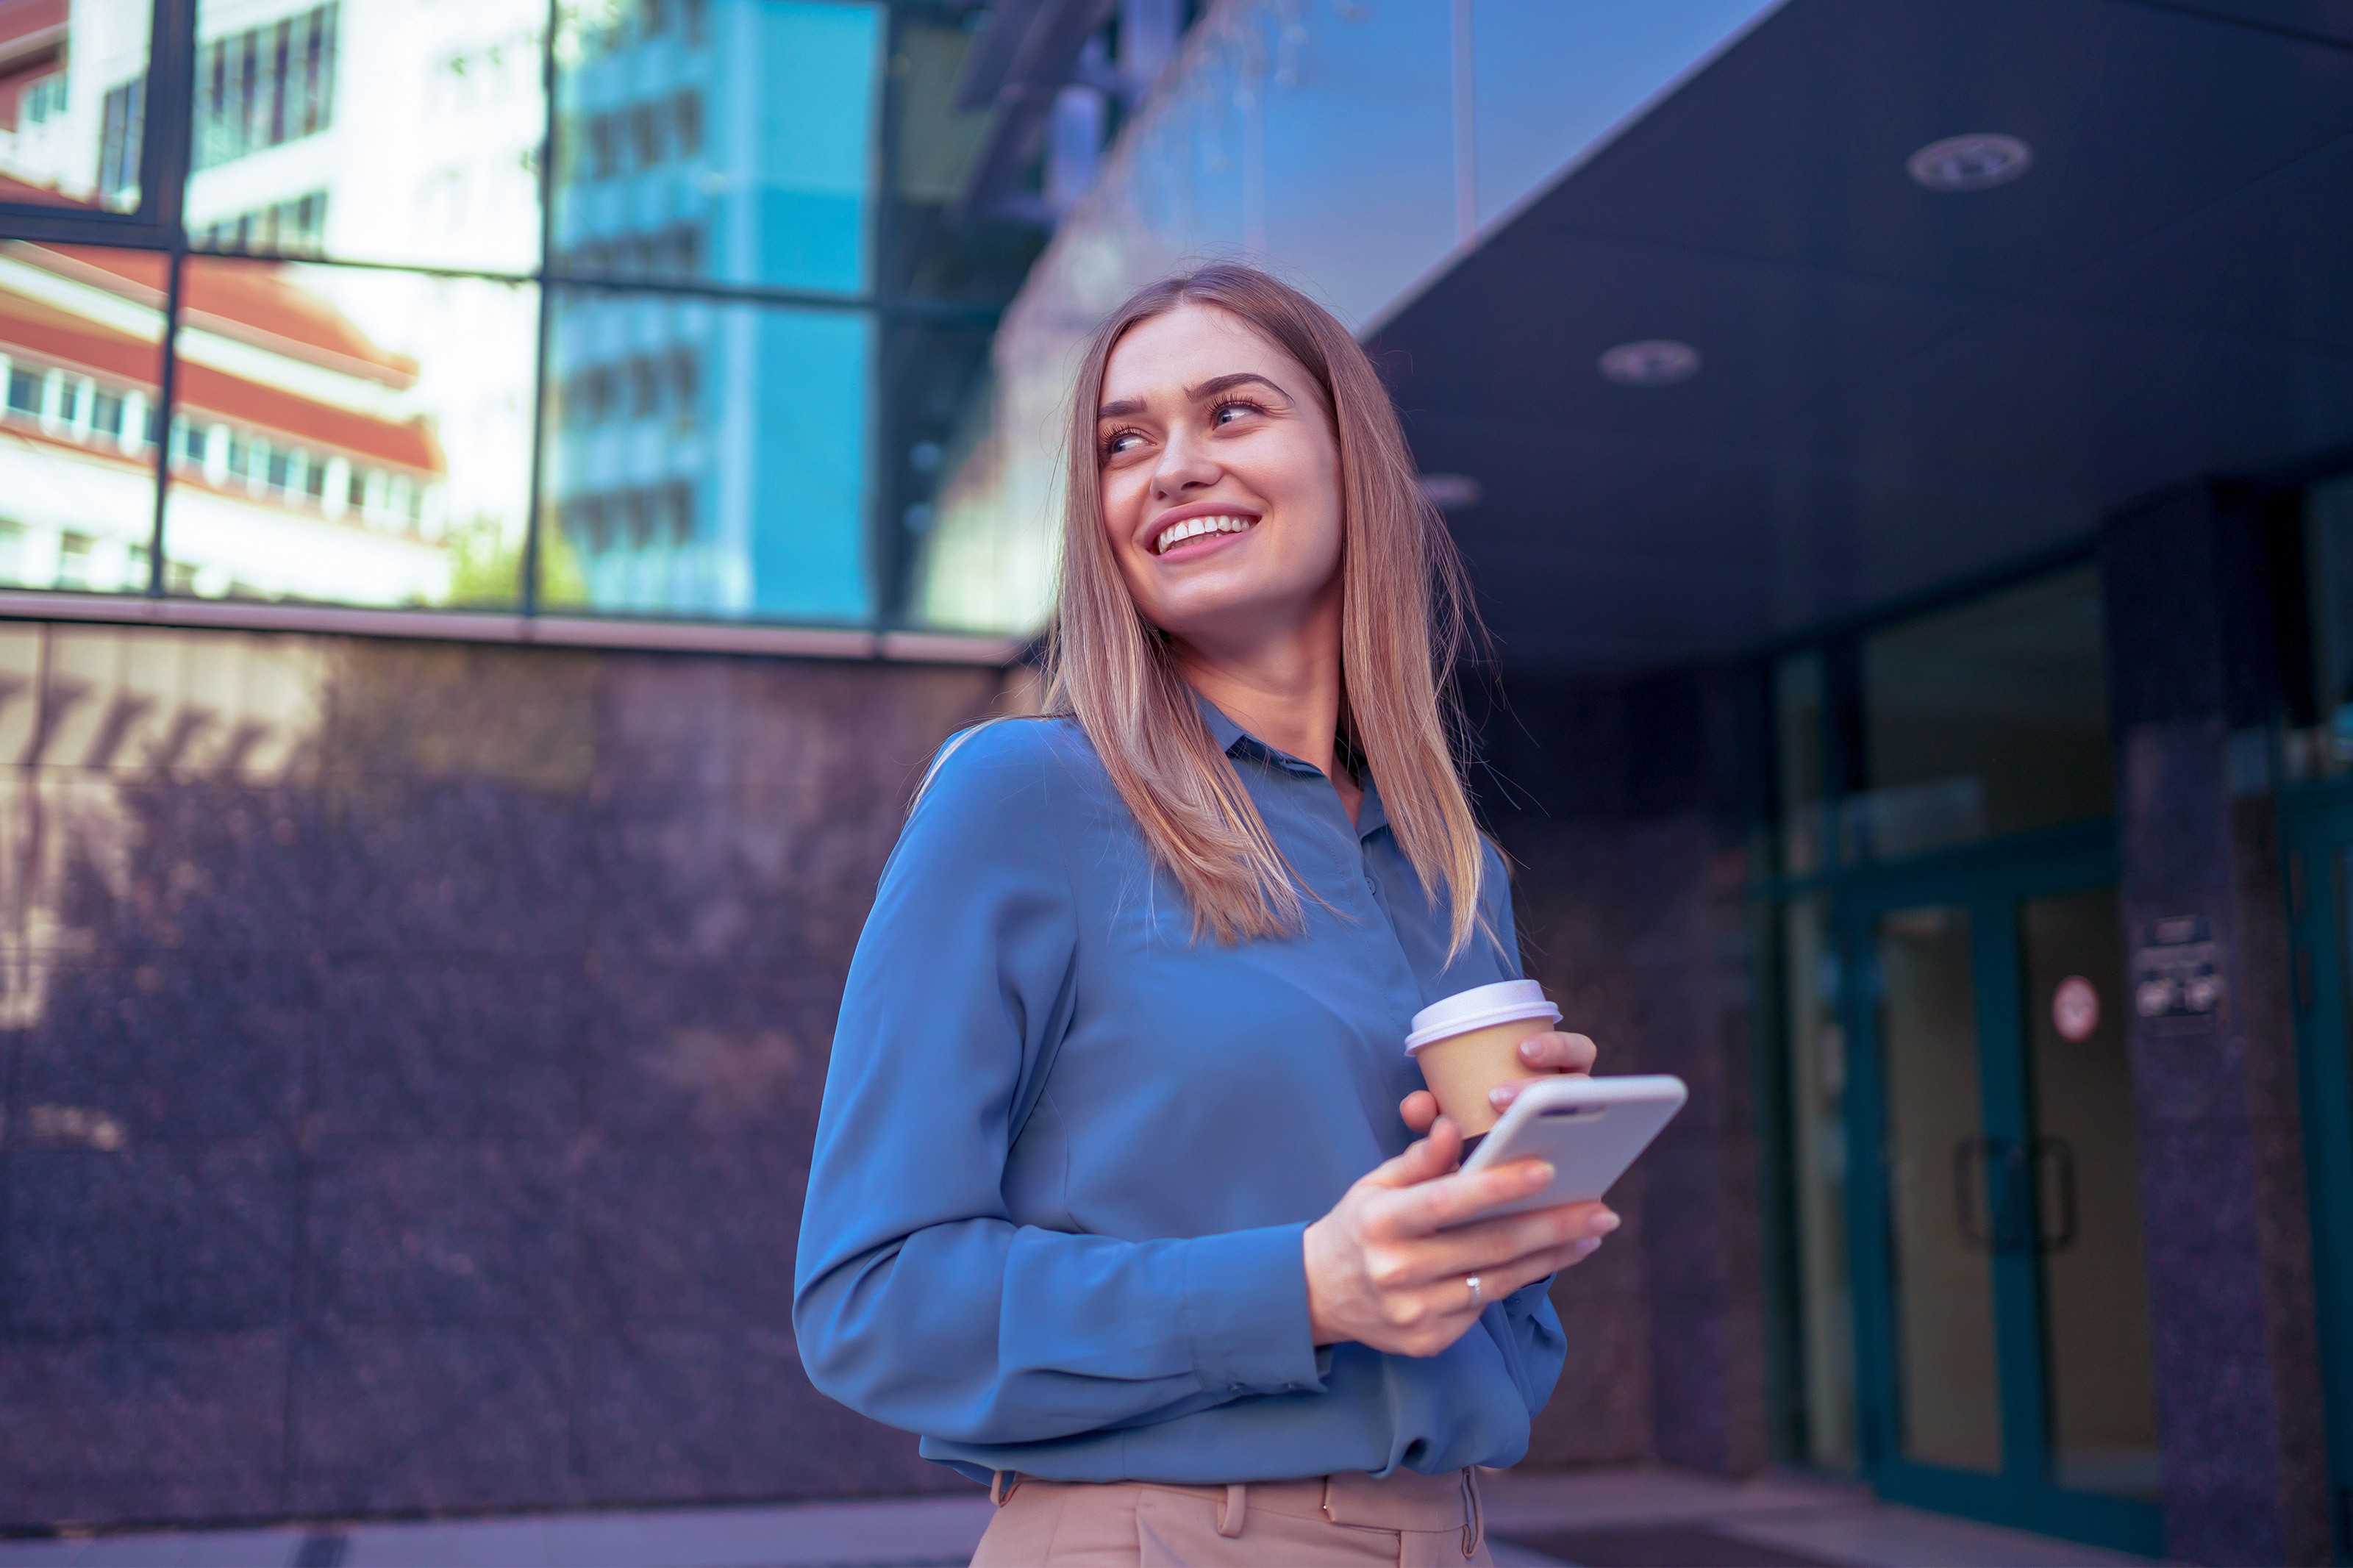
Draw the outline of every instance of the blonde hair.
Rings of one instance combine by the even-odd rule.
[[[1335,318],[1295,289],[1247,266],[1216,263],[1140,289],[1100,326],[1081,365],[1071,407],[1060,603],[1046,650],[1045,708],[1082,725],[1150,847],[1189,898],[1197,939],[1205,930],[1221,942],[1294,933],[1303,923],[1300,886],[1228,758],[1212,740],[1167,639],[1136,608],[1108,540],[1102,512],[1098,412],[1108,358],[1131,328],[1191,302],[1230,313],[1300,364],[1314,381],[1338,441],[1342,508],[1342,699],[1338,753],[1368,764],[1397,839],[1435,908],[1441,889],[1451,909],[1451,953],[1461,952],[1478,924],[1482,846],[1460,773],[1464,726],[1452,682],[1456,663],[1476,624],[1461,563],[1443,522],[1425,495],[1395,410],[1366,354]]]

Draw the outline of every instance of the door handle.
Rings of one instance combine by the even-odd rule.
[[[2076,1238],[2078,1226],[2077,1184],[2072,1146],[2065,1138],[2037,1139],[2035,1146],[2037,1171],[2037,1238],[2042,1251],[2056,1252],[2067,1250]],[[2042,1223],[2045,1210],[2042,1201],[2046,1193],[2057,1200],[2056,1229],[2045,1230]]]
[[[1978,1222],[1978,1194],[1983,1184],[1983,1173],[1994,1147],[1991,1140],[1972,1136],[1964,1138],[1955,1144],[1952,1160],[1956,1226],[1963,1243],[1976,1252],[1992,1252],[1995,1245],[1994,1230]]]
[[[1970,1135],[1955,1145],[1952,1162],[1957,1229],[1965,1245],[1980,1253],[2004,1253],[2021,1250],[2034,1234],[2034,1227],[2025,1210],[2031,1189],[2027,1179],[2028,1153],[2025,1145],[2013,1141]],[[1987,1211],[1981,1221],[1978,1212],[1979,1193],[1990,1186],[1985,1196]],[[2072,1215],[2072,1168],[2069,1164],[2069,1211]]]

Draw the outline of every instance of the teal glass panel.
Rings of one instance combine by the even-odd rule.
[[[2055,1485],[2156,1500],[2161,1480],[2139,1190],[2141,1167],[2126,1029],[2124,931],[2116,889],[2110,887],[2021,901],[2019,919],[2027,1012],[2025,1033],[2033,1117],[2033,1158],[2050,1462]]]
[[[871,616],[873,595],[864,528],[869,482],[868,412],[872,321],[864,311],[806,310],[663,294],[566,289],[555,297],[547,392],[542,601],[548,608],[632,615],[849,622]]]
[[[2085,565],[1875,631],[1862,645],[1868,791],[1842,803],[1849,850],[1859,858],[1895,858],[2022,831],[2095,819],[2113,811],[2115,785],[2106,685],[2104,621],[2097,573]]]
[[[1994,1473],[2001,1468],[2000,1398],[1992,1297],[1991,1221],[1986,1199],[1989,1145],[1982,1116],[1969,911],[1961,906],[1935,906],[1887,913],[1875,923],[1880,976],[1879,1030],[1885,1095],[1886,1190],[1900,1408],[1898,1447],[1905,1458],[1926,1464]]]
[[[1847,1044],[1840,1013],[1839,970],[1826,900],[1818,895],[1791,902],[1784,916],[1784,988],[1789,1061],[1791,1187],[1800,1319],[1800,1380],[1805,1460],[1828,1469],[1852,1470],[1858,1463],[1852,1291],[1848,1230],[1848,1163],[1845,1113]]]
[[[1820,654],[1809,652],[1788,656],[1777,663],[1774,673],[1777,770],[1781,824],[1780,859],[1784,875],[1805,875],[1820,870],[1823,865],[1825,722],[1824,667]]]
[[[2289,731],[2283,749],[2290,776],[2306,779],[2339,775],[2353,768],[2353,476],[2341,476],[2308,489],[2305,498],[2305,542],[2316,726]]]
[[[559,34],[554,269],[581,277],[691,279],[850,294],[868,289],[883,7],[836,0],[574,0],[565,7]]]

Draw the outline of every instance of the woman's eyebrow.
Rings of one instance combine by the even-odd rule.
[[[1184,389],[1187,400],[1199,403],[1240,385],[1253,384],[1265,387],[1287,403],[1291,401],[1290,395],[1268,377],[1256,373],[1240,372],[1217,376]],[[1136,416],[1145,412],[1145,400],[1139,398],[1124,398],[1102,405],[1098,411],[1098,420]]]
[[[1242,384],[1256,384],[1264,387],[1287,402],[1291,401],[1290,395],[1268,377],[1255,373],[1240,372],[1217,376],[1185,389],[1187,399],[1198,403]]]

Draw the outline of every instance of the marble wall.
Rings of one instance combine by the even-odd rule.
[[[1489,770],[1483,809],[1515,871],[1515,900],[1527,969],[1563,1006],[1567,1025],[1597,1038],[1606,1072],[1676,1072],[1692,1088],[1691,1102],[1611,1196],[1628,1227],[1554,1288],[1571,1348],[1560,1387],[1537,1423],[1530,1460],[1540,1465],[1652,1460],[1736,1474],[1759,1469],[1769,1458],[1759,1171],[1750,1020],[1753,999],[1737,689],[1728,672],[1712,670],[1629,681],[1515,681],[1504,692],[1507,707],[1483,725]]]
[[[850,947],[919,769],[939,739],[998,700],[996,670],[94,627],[0,626],[0,1526],[909,1491],[964,1484],[810,1390],[797,1363],[787,1312],[796,1226],[830,1028]]]
[[[2161,497],[2105,524],[2101,547],[2118,764],[2123,913],[2128,942],[2143,943],[2153,921],[2186,915],[2204,919],[2219,946],[2226,990],[2211,1020],[2133,1020],[2134,1073],[2168,1554],[2185,1561],[2222,1563],[2320,1563],[2329,1556],[2324,1418],[2277,818],[2267,770],[2232,766],[2232,754],[2263,756],[2278,697],[2272,574],[2253,497],[2200,485]]]

